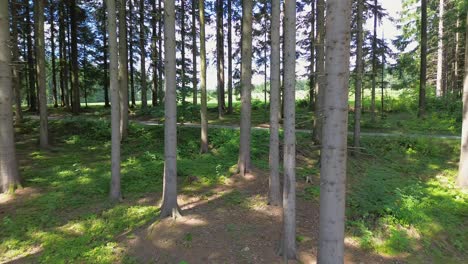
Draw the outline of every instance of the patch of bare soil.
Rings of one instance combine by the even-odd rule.
[[[268,175],[261,171],[256,170],[244,178],[238,175],[232,177],[229,182],[207,192],[197,194],[192,196],[180,195],[179,204],[183,211],[183,217],[175,220],[168,218],[156,222],[119,239],[120,244],[127,249],[127,254],[139,263],[198,263],[284,263],[281,257],[276,254],[282,228],[281,219],[281,208],[266,205],[267,197]],[[316,263],[318,232],[318,201],[306,201],[298,196],[297,201],[297,235],[301,237],[301,241],[297,243],[297,260],[288,263]],[[386,258],[360,249],[357,245],[347,241],[345,263],[396,263],[397,260]],[[302,192],[307,183],[300,182],[297,187],[297,193]]]

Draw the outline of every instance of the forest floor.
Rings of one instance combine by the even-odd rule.
[[[17,129],[17,146],[24,187],[13,196],[0,195],[0,263],[60,263],[64,262],[101,263],[280,263],[282,259],[275,254],[281,231],[281,211],[266,205],[268,164],[268,131],[264,129],[252,131],[252,158],[255,168],[250,177],[244,178],[234,174],[238,150],[238,131],[232,129],[212,128],[209,135],[211,154],[199,155],[199,130],[192,127],[180,127],[178,133],[179,204],[185,217],[175,220],[170,219],[158,220],[162,183],[163,155],[163,129],[159,126],[145,126],[131,122],[128,139],[122,143],[122,186],[124,201],[117,205],[107,202],[110,177],[110,142],[109,123],[99,118],[76,117],[66,118],[58,115],[50,121],[51,148],[46,151],[38,150],[37,132],[38,124],[36,120],[28,120]],[[459,150],[458,140],[435,138],[382,137],[365,137],[362,142],[363,150],[348,157],[348,171],[346,239],[346,263],[461,263],[468,258],[468,232],[465,227],[468,214],[468,195],[453,187]],[[309,134],[298,134],[297,173],[297,225],[298,263],[314,263],[317,248],[319,179],[318,160],[318,149],[311,143]],[[312,183],[305,183],[305,177],[311,177]]]

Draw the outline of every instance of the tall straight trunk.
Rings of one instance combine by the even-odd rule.
[[[295,117],[295,88],[296,38],[296,1],[285,1],[284,18],[284,61],[284,89],[284,156],[283,161],[284,173],[283,196],[283,221],[282,246],[281,253],[284,259],[296,259],[296,177],[295,173],[296,161],[295,159],[296,155]]]
[[[281,198],[279,174],[279,165],[280,161],[279,152],[279,119],[278,115],[280,106],[279,98],[280,76],[280,1],[272,1],[271,10],[271,50],[270,83],[270,132],[269,155],[269,166],[270,170],[269,183],[268,204],[275,206],[279,206],[281,203]]]
[[[60,63],[60,71],[61,71],[60,75],[62,103],[65,108],[70,106],[69,100],[68,83],[68,77],[69,73],[67,63],[68,59],[67,52],[67,46],[65,29],[66,25],[65,20],[65,4],[62,0],[59,4],[59,41],[61,44],[60,52],[61,56]]]
[[[463,118],[461,140],[461,146],[459,167],[458,176],[456,182],[459,187],[464,189],[468,189],[468,46],[466,43],[468,43],[468,31],[467,29],[465,33],[465,69],[463,89]],[[468,13],[467,14],[466,23],[466,27],[468,30]]]
[[[317,94],[315,106],[315,113],[313,133],[313,139],[316,144],[320,144],[322,136],[322,127],[324,116],[323,112],[324,94],[326,88],[325,86],[326,82],[325,77],[325,49],[324,45],[325,29],[325,0],[317,0],[316,8],[317,10],[317,21],[316,52],[316,74],[317,80],[315,90]]]
[[[54,11],[55,3],[50,3],[50,28],[51,34],[50,38],[51,46],[51,64],[52,70],[51,68],[52,76],[52,91],[53,95],[54,107],[57,108],[58,106],[58,94],[57,87],[56,72],[55,51],[55,34],[54,15]]]
[[[144,12],[145,4],[144,0],[140,0],[139,11],[139,23],[140,29],[139,33],[140,37],[140,63],[141,89],[141,94],[142,108],[147,108],[147,92],[146,71],[146,64],[145,66],[146,61],[145,40],[146,40],[145,33],[145,27],[144,22],[145,14]]]
[[[11,70],[11,59],[9,43],[10,34],[9,30],[8,7],[8,1],[0,1],[0,86],[0,193],[8,192],[12,193],[15,189],[15,188],[20,186],[20,181],[18,167],[16,158],[16,154],[13,123],[13,115],[11,106],[13,94],[12,93]]]
[[[130,63],[129,61],[130,79],[130,88],[131,102],[131,106],[132,108],[136,106],[135,90],[134,77],[134,69],[133,58],[134,54],[133,43],[133,30],[134,26],[133,23],[129,23],[129,34],[130,38],[129,43],[129,57]],[[129,0],[129,21],[133,21],[133,0]]]
[[[164,15],[165,49],[165,84],[166,88],[165,101],[165,117],[164,134],[165,140],[164,149],[165,157],[163,187],[163,196],[160,216],[165,217],[172,216],[174,219],[180,215],[180,210],[177,201],[177,113],[176,84],[176,51],[175,28],[175,1],[166,1]]]
[[[127,137],[128,133],[128,68],[125,66],[128,65],[127,37],[127,33],[126,8],[126,0],[120,0],[119,11],[119,20],[118,24],[119,30],[119,65],[122,65],[119,68],[119,84],[120,88],[119,90],[120,116],[120,129],[121,139],[123,140]]]
[[[315,1],[311,1],[311,13],[310,18],[311,30],[309,38],[310,40],[310,54],[311,58],[310,63],[309,69],[310,67],[309,80],[309,107],[311,110],[314,104],[315,90],[315,79],[316,81],[315,72],[315,60],[316,62],[315,55],[315,17],[316,19],[315,12]]]
[[[182,104],[185,109],[186,89],[185,81],[186,79],[185,72],[186,68],[185,59],[185,1],[181,0],[181,26],[180,24],[181,30],[181,81],[181,86]]]
[[[459,89],[459,80],[460,76],[459,71],[459,56],[460,56],[459,52],[460,46],[459,48],[460,40],[460,34],[458,30],[455,33],[455,43],[454,66],[455,82],[455,86],[454,88],[457,93]],[[458,17],[456,23],[456,28],[459,29],[460,25],[460,20]]]
[[[373,31],[372,52],[372,77],[371,98],[371,122],[375,122],[376,112],[375,114],[376,108],[375,102],[376,94],[376,89],[377,67],[377,0],[374,0],[374,20]]]
[[[63,59],[64,61],[63,50],[64,42],[62,39],[63,32],[62,31],[62,12],[61,8],[63,4],[59,3],[59,9],[58,13],[59,19],[59,34],[58,38],[59,44],[59,73],[60,89],[60,93],[61,107],[65,107],[64,87],[64,80]]]
[[[264,40],[265,46],[263,50],[264,60],[265,58],[264,65],[264,107],[266,111],[267,103],[267,49],[266,45],[268,45],[267,38],[267,30],[265,30],[264,35]],[[267,2],[265,2],[264,7],[264,27],[267,28],[267,20],[266,16],[267,10]]]
[[[104,72],[103,88],[104,92],[104,99],[105,107],[110,107],[109,100],[109,80],[108,73],[109,69],[108,60],[108,46],[107,42],[108,42],[107,36],[106,23],[104,20],[102,33],[103,35],[103,52]],[[103,2],[104,8],[105,10],[106,8],[106,1]]]
[[[117,28],[116,5],[116,0],[106,0],[107,12],[108,13],[107,20],[107,24],[109,39],[109,67],[110,81],[111,103],[111,173],[110,196],[110,201],[117,202],[122,199],[121,190],[121,166],[120,161],[121,157],[120,148],[120,142],[121,138],[120,131],[120,120],[121,116],[120,111],[120,99],[119,92],[120,88],[119,81],[119,60],[117,38]]]
[[[381,118],[385,117],[384,116],[384,91],[385,85],[384,81],[385,73],[385,50],[382,46],[381,61],[382,65],[381,74]],[[382,28],[382,41],[384,44],[385,40],[384,35],[384,31]]]
[[[222,0],[217,0],[216,3],[216,42],[217,60],[216,58],[217,66],[217,83],[218,105],[218,116],[220,119],[223,118],[225,106],[224,83],[224,37],[223,16],[224,12],[223,11],[223,4],[224,4]]]
[[[162,104],[164,96],[163,85],[163,55],[162,57],[163,47],[162,41],[163,39],[163,34],[162,30],[163,24],[163,16],[162,1],[164,0],[158,0],[158,7],[159,11],[158,22],[158,37],[159,35],[158,42],[158,70],[159,90],[160,88],[159,95],[159,104]]]
[[[192,54],[193,72],[192,79],[193,99],[193,105],[197,105],[197,43],[196,39],[197,35],[196,26],[196,10],[197,0],[192,0]]]
[[[251,110],[252,66],[252,24],[253,0],[242,0],[242,39],[241,58],[242,62],[241,69],[241,85],[242,89],[241,94],[241,109],[240,132],[240,149],[238,167],[240,174],[243,176],[250,171],[251,163],[250,150],[251,134]]]
[[[233,56],[232,51],[232,0],[228,0],[227,4],[228,10],[228,29],[227,33],[228,57],[228,111],[227,109],[228,114],[232,114],[233,110],[233,81],[232,74],[233,76],[232,63]]]
[[[327,88],[325,92],[324,107],[326,111],[323,126],[323,134],[321,152],[319,230],[318,263],[344,263],[344,239],[346,172],[347,158],[348,91],[350,52],[350,29],[352,0],[327,0],[326,47],[326,78]]]
[[[78,53],[78,47],[77,49],[78,43],[77,34],[78,30],[77,19],[77,10],[76,0],[70,0],[70,8],[71,40],[71,57],[72,79],[72,92],[73,98],[72,111],[76,116],[80,111],[80,99],[79,80],[79,76]]]
[[[438,35],[438,43],[437,64],[437,69],[436,90],[436,97],[438,97],[442,96],[443,90],[443,69],[444,71],[443,62],[443,57],[444,43],[443,39],[444,33],[444,25],[443,21],[444,13],[444,0],[439,0],[439,14]]]
[[[153,107],[157,105],[158,95],[158,85],[159,83],[157,69],[158,71],[157,62],[157,27],[157,15],[156,0],[152,0],[151,2],[152,8],[152,15],[151,19],[152,33],[151,47],[152,53],[152,67],[153,71],[152,80],[152,105]]]
[[[207,64],[206,60],[205,25],[205,11],[204,0],[199,0],[199,9],[200,31],[200,79],[201,101],[201,153],[208,153],[208,127],[207,104],[206,76],[207,73],[206,70]]]
[[[48,132],[47,109],[46,80],[45,55],[45,38],[44,34],[45,10],[45,0],[36,0],[37,8],[34,9],[38,13],[34,16],[37,18],[36,24],[35,41],[37,64],[38,91],[39,99],[40,128],[39,130],[40,134],[40,147],[43,149],[47,148],[49,144],[48,141]]]
[[[28,62],[29,86],[28,85],[29,92],[29,102],[30,104],[29,111],[36,112],[37,110],[36,86],[35,71],[33,53],[32,33],[31,30],[32,25],[30,13],[30,4],[28,0],[25,0],[26,12],[26,30],[27,42],[27,58]]]
[[[22,123],[23,116],[21,106],[21,72],[19,62],[19,56],[20,56],[18,39],[18,7],[19,3],[15,0],[11,2],[11,22],[12,26],[11,35],[11,40],[12,60],[14,65],[12,68],[13,79],[12,80],[14,96],[15,110],[15,120],[16,124]]]
[[[362,106],[361,95],[362,90],[363,68],[363,22],[364,0],[358,0],[357,23],[357,44],[356,67],[356,82],[355,91],[354,122],[353,145],[356,149],[360,147],[360,135],[361,125],[360,127]]]
[[[68,95],[71,108],[72,109],[73,108],[72,103],[73,105],[73,68],[72,63],[73,65],[72,50],[71,35],[70,10],[70,6],[68,5],[67,11],[66,9],[68,19],[65,22],[66,28],[67,42],[67,46],[66,44],[68,54],[67,55],[69,59],[67,65],[68,65],[67,69],[68,73],[67,75],[70,88],[68,91]]]
[[[427,64],[427,0],[421,0],[421,42],[420,47],[421,45],[420,60],[420,77],[419,98],[418,117],[422,118],[425,116],[426,92],[426,74],[427,68],[426,70]]]

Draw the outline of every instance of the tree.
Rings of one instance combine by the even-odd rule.
[[[377,12],[377,0],[374,0],[374,14],[373,12],[374,18],[373,34],[372,47],[372,78],[371,99],[371,122],[375,122],[375,118],[376,114],[375,112],[376,108],[375,104],[376,91],[377,65],[377,19],[378,21]]]
[[[171,216],[174,218],[180,216],[180,209],[177,203],[177,114],[176,81],[176,51],[175,28],[175,1],[166,1],[164,7],[164,23],[165,41],[164,45],[165,51],[165,122],[164,128],[165,142],[164,150],[165,156],[163,187],[163,196],[160,217],[166,217]]]
[[[37,111],[36,84],[34,60],[33,55],[33,49],[32,34],[31,29],[32,25],[30,13],[30,4],[28,0],[25,0],[26,12],[26,23],[25,28],[26,26],[25,32],[27,39],[27,49],[28,71],[28,79],[29,83],[28,87],[29,97],[29,106],[30,104],[29,111],[33,112]]]
[[[23,116],[21,106],[21,72],[19,63],[20,57],[19,59],[18,34],[18,7],[19,3],[15,0],[16,1],[11,1],[11,15],[12,19],[11,20],[12,28],[11,32],[12,58],[13,63],[15,64],[12,69],[13,71],[13,87],[15,102],[15,120],[16,124],[22,123]]]
[[[134,74],[134,55],[134,44],[133,33],[134,25],[133,23],[129,23],[129,34],[128,34],[130,38],[128,45],[129,45],[129,59],[130,81],[130,87],[131,107],[135,107],[136,103],[135,93]],[[133,21],[133,0],[129,0],[129,8],[128,12],[129,16],[129,21]]]
[[[119,91],[120,97],[119,103],[120,101],[120,132],[122,140],[126,138],[128,133],[128,68],[123,66],[128,64],[127,37],[126,6],[126,0],[120,0],[119,13],[119,63],[122,67],[119,67],[119,83],[120,87]]]
[[[233,102],[232,98],[233,88],[233,78],[232,61],[233,57],[232,50],[232,0],[228,0],[227,2],[228,14],[228,29],[227,33],[228,49],[228,111],[227,109],[228,114],[232,114],[233,110]]]
[[[241,175],[243,176],[250,171],[251,163],[250,157],[251,125],[251,92],[252,86],[251,82],[252,76],[252,25],[253,0],[243,0],[242,3],[242,45],[241,49],[242,53],[241,74],[241,109],[240,132],[240,148],[238,165],[238,169]]]
[[[325,51],[324,47],[325,25],[325,0],[317,0],[317,21],[316,52],[316,75],[317,79],[316,86],[315,90],[317,94],[315,106],[315,112],[313,134],[313,139],[316,144],[320,144],[322,135],[323,111],[323,107],[325,83]]]
[[[197,54],[197,43],[196,39],[197,35],[196,20],[196,10],[197,0],[192,0],[192,53],[193,73],[192,77],[193,101],[193,105],[197,105]]]
[[[468,189],[468,46],[466,43],[468,43],[468,12],[467,14],[466,23],[465,42],[465,68],[463,90],[463,118],[461,140],[461,146],[459,168],[457,180],[457,185],[464,189]]]
[[[152,59],[152,67],[153,73],[152,78],[152,105],[153,107],[157,105],[158,101],[158,88],[159,84],[158,75],[158,66],[157,68],[158,63],[157,58],[158,60],[157,41],[157,12],[158,12],[156,4],[156,0],[151,0],[152,10],[151,22],[152,30],[152,36],[151,45],[152,55],[151,53]]]
[[[145,66],[146,61],[145,42],[145,28],[144,21],[145,15],[144,11],[145,5],[144,0],[140,0],[139,12],[140,16],[139,15],[140,37],[140,61],[141,73],[140,71],[141,77],[141,94],[142,108],[147,108],[147,93],[146,72],[146,64]]]
[[[364,0],[358,0],[357,19],[357,37],[356,73],[355,97],[354,118],[354,123],[353,144],[355,148],[360,148],[360,131],[361,129],[360,124],[362,108],[361,99],[363,72],[363,24]]]
[[[121,187],[120,180],[121,182],[120,169],[120,142],[121,138],[120,131],[120,121],[121,115],[120,111],[119,94],[120,87],[119,84],[119,70],[118,59],[119,61],[117,37],[116,0],[106,0],[108,24],[109,46],[109,68],[110,80],[111,102],[111,173],[110,200],[116,202],[122,200],[121,191]]]
[[[52,90],[53,96],[54,108],[58,108],[58,97],[57,88],[56,73],[55,52],[55,39],[54,10],[55,4],[52,0],[49,5],[50,11],[50,32],[51,54],[51,61],[52,83]]]
[[[69,9],[70,7],[71,41],[71,66],[72,76],[71,87],[73,96],[72,105],[72,111],[76,116],[80,111],[80,98],[79,79],[79,75],[78,52],[78,40],[77,35],[78,31],[77,14],[77,9],[76,0],[70,0],[70,4]]]
[[[427,64],[427,0],[421,0],[421,42],[420,46],[421,50],[420,57],[420,77],[419,98],[418,117],[422,118],[425,116],[426,92],[426,74],[427,68],[426,70]]]
[[[40,147],[43,149],[47,148],[49,144],[48,141],[48,132],[47,109],[46,80],[45,63],[45,47],[44,26],[45,14],[44,16],[45,8],[45,0],[39,0],[35,2],[37,6],[35,9],[36,12],[35,16],[37,19],[36,23],[35,42],[37,62],[37,68],[38,87],[39,103],[40,125]]]
[[[20,181],[16,157],[16,152],[14,139],[13,116],[11,105],[12,105],[12,93],[11,70],[11,59],[9,43],[10,34],[9,30],[8,7],[8,1],[0,1],[0,86],[0,168],[0,193],[9,192],[13,192],[15,188],[20,186]]]
[[[62,106],[69,108],[68,107],[70,106],[69,95],[68,89],[69,69],[67,65],[67,44],[65,34],[66,23],[65,22],[65,3],[62,1],[60,1],[59,6],[59,45],[60,75],[60,82],[62,101]]]
[[[205,11],[204,0],[199,0],[199,9],[200,31],[200,76],[201,104],[201,153],[208,153],[208,127],[207,104],[206,77],[206,54],[205,31]]]
[[[444,43],[443,39],[444,35],[444,0],[439,0],[439,14],[438,35],[438,43],[437,64],[437,70],[436,91],[436,97],[440,97],[442,95],[443,87],[443,79],[442,81],[444,67],[443,66],[443,59]]]
[[[295,116],[295,81],[296,77],[295,73],[296,53],[296,1],[285,1],[284,16],[284,65],[287,65],[284,68],[284,156],[283,160],[284,166],[283,203],[283,228],[281,253],[284,259],[296,259],[296,201],[296,180],[295,171],[296,163],[295,159],[296,155]]]
[[[351,0],[327,0],[326,44],[326,86],[323,108],[326,109],[323,125],[323,132],[321,152],[320,191],[320,211],[318,263],[343,263],[344,249],[345,190],[347,154],[348,84],[349,80],[350,43]]]
[[[224,14],[223,10],[224,0],[216,0],[216,47],[217,55],[216,59],[217,67],[217,82],[218,104],[218,116],[220,119],[223,118],[225,105],[224,82],[224,35],[223,16]]]
[[[281,202],[280,184],[279,175],[279,165],[280,161],[279,152],[279,120],[278,116],[280,104],[279,100],[280,74],[280,1],[272,1],[271,28],[271,51],[270,82],[270,135],[269,158],[269,166],[270,170],[268,204],[275,206],[279,206]]]

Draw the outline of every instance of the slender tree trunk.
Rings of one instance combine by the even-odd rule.
[[[127,33],[126,8],[126,0],[120,0],[119,11],[119,25],[118,23],[119,31],[119,65],[121,65],[119,68],[119,98],[120,108],[119,108],[121,117],[120,118],[120,133],[122,141],[127,138],[128,132],[128,68],[125,66],[128,65],[127,37]]]
[[[106,0],[107,6],[108,20],[109,48],[109,56],[110,54],[109,63],[110,82],[111,100],[111,174],[110,197],[110,201],[117,202],[122,199],[121,190],[121,179],[120,170],[121,166],[120,161],[121,157],[120,148],[120,142],[121,138],[120,131],[120,121],[121,117],[120,108],[120,98],[119,93],[120,89],[119,80],[119,60],[117,38],[117,28],[116,5],[116,0]]]
[[[45,9],[45,0],[36,0],[37,8],[34,9],[38,12],[35,16],[37,19],[36,23],[35,42],[37,61],[37,69],[38,87],[39,103],[40,125],[40,147],[43,149],[47,148],[49,144],[48,141],[48,132],[47,109],[46,80],[45,57],[45,39],[44,35]]]
[[[145,62],[146,64],[145,37],[145,28],[144,21],[145,15],[144,11],[145,5],[144,0],[140,0],[140,7],[139,11],[140,15],[139,18],[140,28],[140,55],[141,77],[141,91],[142,109],[147,108],[147,93],[146,72],[146,67]]]
[[[360,147],[360,135],[361,125],[360,127],[361,117],[362,104],[361,97],[362,88],[363,70],[363,24],[364,0],[358,0],[357,23],[357,42],[356,73],[356,80],[355,95],[354,124],[353,145],[356,149]]]
[[[12,97],[11,66],[11,59],[9,43],[9,36],[8,1],[0,1],[0,85],[0,193],[9,192],[14,192],[15,188],[20,186],[20,181],[16,156],[13,122],[12,103]]]
[[[270,205],[277,206],[281,205],[281,198],[279,174],[279,166],[280,162],[279,151],[279,121],[278,114],[280,105],[279,100],[280,74],[280,1],[272,1],[271,10],[271,49],[270,84],[270,134],[269,157],[269,166],[270,170],[268,202]]]
[[[377,0],[374,0],[374,22],[373,31],[372,52],[372,77],[371,98],[371,122],[375,122],[376,112],[375,114],[376,109],[376,105],[375,101],[376,95],[376,89],[377,67]]]
[[[34,112],[38,111],[37,110],[36,86],[34,63],[33,52],[32,34],[31,29],[32,25],[30,13],[30,5],[28,0],[25,0],[26,12],[26,25],[27,47],[28,66],[29,82],[29,98],[30,106],[29,111]]]
[[[193,99],[193,105],[197,105],[197,43],[196,39],[197,35],[196,26],[196,10],[197,0],[192,0],[192,54],[193,72],[192,79]]]
[[[181,87],[182,105],[185,110],[185,106],[186,94],[187,92],[185,83],[186,79],[185,72],[186,68],[185,57],[185,11],[186,13],[185,6],[185,1],[181,0],[181,52],[181,58],[182,56],[181,63]],[[185,111],[181,114],[183,115]]]
[[[241,51],[242,55],[241,76],[241,84],[242,88],[241,95],[241,109],[240,132],[240,149],[238,167],[240,174],[243,176],[250,171],[251,163],[250,153],[251,129],[251,111],[252,65],[252,24],[253,0],[243,0],[242,3],[242,46]]]
[[[18,39],[18,7],[19,3],[15,0],[11,1],[12,27],[11,34],[11,45],[13,65],[12,70],[13,77],[12,82],[14,95],[15,105],[15,120],[16,124],[22,123],[23,116],[21,106],[21,74],[19,56],[20,56]]]
[[[295,174],[296,160],[295,162],[296,152],[295,121],[295,87],[296,39],[296,1],[285,1],[284,20],[284,63],[284,91],[284,158],[283,162],[284,172],[283,197],[283,223],[282,246],[281,253],[284,259],[296,259],[296,178]]]
[[[59,42],[59,71],[60,87],[60,91],[61,107],[65,107],[65,103],[64,78],[64,71],[63,67],[64,59],[63,49],[64,45],[64,40],[61,38],[64,37],[63,28],[63,24],[62,26],[63,20],[63,16],[62,11],[63,13],[62,7],[62,3],[59,2],[59,8],[58,12],[59,20],[59,34],[58,38]]]
[[[460,77],[459,72],[459,56],[460,56],[459,52],[460,46],[459,48],[460,40],[460,34],[458,30],[455,33],[455,53],[454,57],[455,61],[454,63],[455,69],[454,68],[455,80],[455,91],[459,92],[458,91],[460,87],[459,86],[459,81]],[[456,28],[459,29],[460,25],[460,20],[458,17],[456,23]]]
[[[162,42],[163,38],[163,34],[162,30],[163,26],[163,15],[162,0],[158,0],[159,17],[158,22],[158,33],[159,37],[158,42],[158,69],[159,77],[158,75],[159,83],[159,89],[160,87],[159,96],[159,103],[162,104],[164,96],[163,85],[163,54],[162,56],[163,50],[163,46]]]
[[[426,84],[427,50],[427,0],[421,0],[421,45],[421,52],[420,57],[421,55],[420,70],[420,81],[419,100],[418,117],[422,118],[425,116],[426,92]]]
[[[136,106],[135,90],[134,77],[134,70],[133,59],[134,55],[133,42],[133,29],[134,27],[133,22],[129,24],[129,34],[130,38],[129,43],[129,53],[130,53],[129,57],[130,63],[129,62],[130,74],[130,86],[131,102],[131,106],[132,108]],[[134,21],[133,20],[133,0],[129,0],[129,21]]]
[[[204,0],[199,0],[199,9],[200,31],[200,75],[201,105],[201,153],[208,153],[208,127],[207,104],[206,76],[206,69],[207,65],[206,58],[205,28],[205,11]]]
[[[69,92],[68,83],[69,75],[68,60],[67,45],[65,29],[66,29],[65,16],[66,16],[65,9],[65,4],[62,0],[59,5],[59,38],[61,43],[61,53],[62,57],[60,62],[61,76],[61,92],[63,99],[63,106],[70,107]]]
[[[310,62],[309,87],[309,108],[312,109],[314,105],[315,87],[315,67],[314,67],[316,62],[315,55],[315,17],[316,19],[315,12],[315,1],[311,1],[311,13],[310,17],[311,21],[310,20],[311,26],[311,30],[309,40],[310,38],[310,53],[311,58]]]
[[[224,38],[223,15],[223,0],[217,0],[216,3],[216,40],[217,60],[216,58],[217,66],[217,73],[218,107],[218,116],[221,120],[223,118],[225,105],[224,100],[225,102],[224,95]]]
[[[70,13],[71,35],[71,56],[72,78],[72,90],[73,98],[72,111],[74,115],[79,114],[80,110],[80,100],[79,79],[79,74],[78,53],[78,49],[77,47],[78,43],[77,34],[78,30],[77,19],[77,10],[76,0],[70,0]]]
[[[444,43],[443,45],[444,25],[443,21],[444,13],[444,0],[439,0],[439,14],[438,35],[438,43],[437,64],[437,69],[436,90],[436,97],[438,97],[442,96],[443,86],[443,57]]]
[[[157,48],[157,15],[156,0],[152,0],[151,2],[152,8],[152,18],[151,22],[152,28],[152,40],[151,44],[152,48],[152,66],[153,72],[152,79],[153,77],[152,84],[152,105],[153,107],[157,106],[158,94],[158,85],[159,83],[157,69],[158,71],[157,62],[157,53],[158,55]]]
[[[227,33],[228,49],[228,110],[228,114],[232,114],[233,110],[233,81],[232,74],[233,76],[232,67],[232,62],[233,58],[232,49],[232,0],[228,0],[227,4],[228,6],[228,29]]]
[[[104,20],[103,31],[103,51],[104,71],[104,80],[103,84],[104,96],[105,107],[110,107],[109,100],[109,80],[108,73],[109,69],[108,60],[108,46],[107,41],[108,43],[107,36],[106,27],[106,23]],[[106,1],[103,1],[104,9],[106,9]]]
[[[350,49],[350,29],[352,0],[327,0],[326,46],[326,78],[327,88],[325,92],[324,109],[326,109],[323,127],[323,134],[321,152],[320,191],[320,202],[318,263],[343,263],[344,259],[345,194],[346,184],[347,144],[348,96]]]
[[[164,15],[165,49],[165,84],[166,88],[165,101],[165,144],[164,148],[165,156],[163,190],[163,196],[160,217],[165,217],[172,216],[174,219],[180,215],[180,210],[177,201],[177,127],[177,123],[176,74],[176,51],[175,28],[175,1],[166,1]]]
[[[384,81],[385,71],[385,51],[384,47],[382,47],[381,60],[382,65],[381,74],[381,118],[384,118],[384,91],[385,85]],[[382,43],[386,42],[385,41],[383,28],[382,30]]]
[[[50,26],[51,34],[50,38],[51,44],[51,64],[52,70],[51,68],[52,76],[52,91],[53,95],[54,107],[57,108],[58,106],[58,99],[57,82],[56,78],[55,47],[55,39],[54,11],[55,3],[51,2],[49,6],[50,6]]]
[[[468,30],[466,30],[465,35],[465,69],[463,89],[463,118],[461,140],[461,146],[459,167],[458,176],[456,182],[459,187],[464,189],[468,189],[468,44]],[[468,29],[468,14],[467,12],[466,25],[466,29]]]
[[[322,132],[322,127],[324,115],[323,116],[324,107],[323,109],[325,86],[325,51],[324,47],[325,25],[325,0],[317,0],[317,19],[316,56],[317,54],[316,63],[316,72],[317,80],[315,89],[317,93],[315,108],[315,113],[313,135],[313,139],[316,144],[321,144]]]

